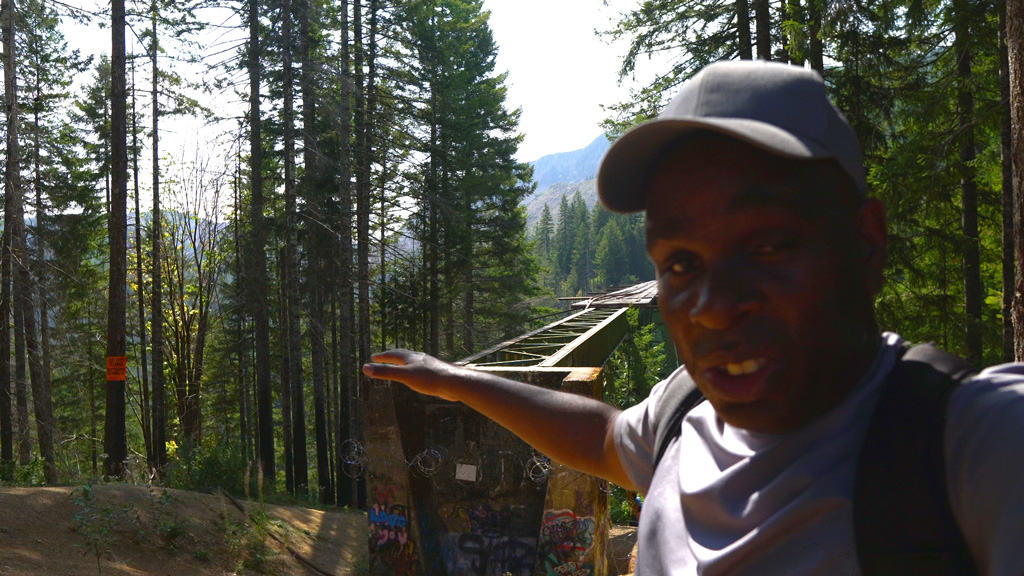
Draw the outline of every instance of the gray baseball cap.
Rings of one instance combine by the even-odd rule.
[[[861,150],[855,134],[843,115],[827,98],[822,77],[812,70],[785,64],[760,61],[741,60],[720,62],[709,65],[683,84],[680,91],[657,118],[643,123],[627,131],[613,143],[603,158],[598,172],[597,187],[601,201],[610,211],[633,212],[645,209],[645,183],[650,165],[667,146],[689,133],[712,132],[732,137],[783,157],[810,159],[833,158],[851,178],[862,195],[866,192],[866,181]]]

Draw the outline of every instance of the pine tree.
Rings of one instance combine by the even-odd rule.
[[[515,207],[528,190],[528,172],[512,158],[519,140],[515,133],[519,114],[504,110],[505,76],[495,72],[496,47],[480,0],[422,0],[410,4],[411,37],[417,52],[419,78],[429,105],[422,110],[421,121],[425,124],[427,161],[423,171],[423,200],[419,214],[427,280],[429,326],[428,349],[439,353],[443,326],[445,351],[449,355],[464,353],[476,345],[478,324],[490,324],[479,316],[495,309],[493,286],[504,285],[496,268],[480,274],[485,260],[479,257],[481,251],[491,253],[499,229],[506,235],[508,252],[502,255],[503,265],[516,272],[530,258],[525,240],[524,223]],[[506,287],[521,295],[533,290],[529,282]]]
[[[125,35],[125,9],[123,0],[112,0],[111,101],[111,168],[110,213],[108,228],[110,258],[109,265],[107,336],[107,362],[115,367],[108,369],[106,395],[106,417],[104,433],[104,449],[107,456],[103,467],[107,476],[121,478],[124,474],[124,467],[127,456],[125,378],[116,366],[125,359],[126,281],[126,260],[127,238],[126,206],[128,169],[127,164],[127,109]]]
[[[1015,230],[1014,247],[1016,267],[1016,287],[1012,310],[1014,327],[1015,357],[1016,361],[1024,361],[1024,233],[1022,229],[1024,225],[1024,7],[1020,3],[1009,1],[1006,5],[1006,36],[1008,51],[1008,64],[1011,82],[1009,88],[1012,125],[1013,187],[1015,209],[1014,214]]]
[[[256,0],[247,0],[247,23],[249,35],[246,51],[246,64],[249,77],[249,104],[248,121],[250,150],[249,155],[249,232],[245,254],[247,263],[245,284],[247,309],[252,316],[254,333],[257,418],[259,462],[266,484],[272,488],[275,476],[275,461],[269,341],[269,313],[267,307],[267,276],[266,253],[267,237],[264,213],[263,151],[261,104],[261,73],[263,53],[261,38],[260,3]]]

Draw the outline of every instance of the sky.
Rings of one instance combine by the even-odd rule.
[[[613,47],[606,38],[599,38],[594,30],[608,30],[618,19],[618,14],[639,1],[619,0],[609,2],[607,7],[601,0],[484,0],[484,7],[491,12],[490,23],[499,52],[496,62],[499,71],[507,71],[508,103],[510,108],[521,108],[520,130],[525,137],[516,158],[522,161],[533,161],[544,155],[582,148],[603,132],[598,124],[607,116],[600,105],[610,105],[628,97],[628,83],[618,86],[617,73],[627,46],[623,43]]]
[[[607,116],[601,106],[619,102],[628,96],[629,81],[620,87],[616,75],[627,45],[611,45],[608,40],[595,34],[595,30],[607,30],[617,21],[620,13],[638,4],[640,0],[484,0],[484,8],[490,12],[490,25],[499,50],[496,62],[498,72],[507,72],[507,106],[511,109],[521,108],[520,132],[525,136],[516,158],[521,161],[532,161],[549,154],[580,149],[602,133],[599,123]],[[92,53],[109,52],[109,28],[73,27],[66,32],[71,45]],[[204,135],[202,127],[188,122],[164,123],[161,129],[162,137],[172,140],[181,139],[183,148],[202,148],[204,140],[211,141],[214,135]],[[71,4],[94,7],[98,0],[80,0]]]

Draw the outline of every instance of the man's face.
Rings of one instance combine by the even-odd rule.
[[[881,257],[873,251],[884,253],[884,216],[876,202],[858,203],[850,190],[827,189],[829,178],[817,183],[818,190],[795,184],[793,164],[732,141],[715,139],[678,149],[659,163],[652,175],[646,198],[647,247],[659,281],[659,308],[682,361],[721,418],[734,426],[774,434],[799,428],[838,403],[866,372],[878,344],[870,300],[880,284]]]

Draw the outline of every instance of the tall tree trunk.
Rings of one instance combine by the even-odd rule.
[[[16,276],[13,264],[15,250],[13,240],[13,218],[11,225],[12,233],[11,241],[12,263],[12,294],[14,327],[15,393],[18,447],[18,461],[21,466],[28,466],[31,461],[31,425],[29,417],[29,404],[28,381],[26,362],[26,349],[23,311],[18,300],[18,294]]]
[[[263,164],[263,152],[260,104],[261,62],[262,54],[259,32],[259,0],[249,0],[248,11],[249,40],[247,62],[250,84],[249,104],[250,174],[250,235],[247,252],[249,264],[246,286],[248,293],[247,304],[254,321],[254,331],[259,457],[264,478],[265,486],[273,487],[275,476],[275,458],[273,428],[273,410],[270,375],[269,330],[269,314],[266,304],[266,234],[264,217]]]
[[[279,325],[285,327],[285,339],[280,345],[281,359],[281,369],[279,398],[281,405],[281,426],[283,446],[285,481],[286,492],[295,495],[292,426],[292,415],[291,348],[288,338],[289,318],[288,304],[289,300],[288,291],[297,289],[296,285],[290,282],[285,255],[286,247],[279,256],[282,263],[279,270],[280,276],[279,300],[278,304],[279,316]]]
[[[326,407],[326,344],[324,334],[324,297],[317,282],[313,283],[317,285],[313,291],[313,307],[318,313],[320,321],[315,321],[310,323],[312,372],[313,382],[315,438],[318,481],[318,490],[317,495],[319,503],[327,503],[332,499],[328,458]]]
[[[154,453],[154,469],[162,476],[167,465],[166,436],[166,383],[163,368],[164,337],[163,333],[162,225],[159,160],[159,114],[158,65],[157,2],[153,0],[150,6],[152,35],[151,42],[152,108],[152,132],[151,136],[152,158],[152,268],[152,297],[151,310],[153,387],[152,400],[152,437]]]
[[[963,258],[965,321],[965,337],[968,361],[978,367],[982,359],[981,313],[982,305],[978,227],[978,189],[973,166],[976,155],[974,129],[975,118],[973,92],[971,83],[972,55],[969,45],[970,32],[968,3],[964,0],[959,0],[954,3],[955,20],[954,29],[956,36],[954,42],[957,60],[957,91],[959,138],[959,167],[962,213]]]
[[[239,422],[239,428],[240,438],[245,456],[248,471],[253,460],[254,454],[252,443],[253,436],[250,426],[251,402],[249,393],[248,372],[248,356],[245,352],[249,349],[245,339],[248,331],[244,309],[237,312],[236,335],[236,341],[237,381],[240,417]],[[245,278],[245,268],[242,263],[240,224],[240,181],[241,177],[240,156],[240,149],[236,155],[235,175],[233,181],[233,203],[232,224],[235,264],[234,274],[236,278]],[[244,487],[248,494],[249,486]],[[240,299],[244,302],[244,297]]]
[[[96,384],[98,381],[98,375],[93,374],[94,370],[87,370],[87,375],[89,379],[88,387],[89,419],[90,432],[89,439],[91,470],[93,475],[97,475],[99,471],[98,463],[99,453],[97,444],[98,440],[98,412],[96,400]],[[89,358],[97,358],[97,353],[93,345],[94,340],[89,339]]]
[[[780,44],[781,61],[785,63],[793,63],[790,51],[791,47],[790,42],[790,37],[785,31],[785,27],[780,27],[781,31],[779,40]],[[779,0],[779,18],[780,22],[786,22],[791,16],[789,12],[790,0]]]
[[[357,129],[359,151],[357,155],[359,166],[357,201],[357,216],[359,340],[357,366],[369,360],[371,341],[371,306],[369,290],[370,278],[369,255],[370,239],[369,220],[371,208],[371,168],[374,158],[374,119],[376,111],[376,61],[378,0],[370,0],[368,37],[364,43],[361,22],[355,24],[357,53],[356,74],[360,74],[364,63],[366,67],[365,83],[360,81],[355,85],[360,88],[357,104],[357,121],[362,123]],[[362,432],[365,428],[365,416],[361,402],[353,402],[351,418],[355,423],[356,436],[362,439]],[[365,398],[369,380],[356,368],[357,398]],[[360,16],[361,0],[356,0],[354,14]]]
[[[1014,253],[1014,206],[1013,183],[1012,130],[1010,108],[1010,75],[1007,43],[1006,38],[1006,0],[1001,0],[999,4],[999,56],[1000,60],[999,77],[1000,100],[1002,104],[1000,117],[1001,131],[1002,234],[1002,353],[1002,362],[1010,362],[1014,360],[1013,299],[1015,280]]]
[[[387,203],[387,196],[384,186],[380,186],[380,192],[379,233],[378,251],[379,255],[378,284],[378,293],[383,299],[388,292],[386,257],[387,227],[388,216]],[[388,349],[388,340],[387,335],[388,317],[386,304],[378,306],[379,314],[378,322],[380,338],[379,349],[384,350]],[[381,172],[386,174],[386,154],[383,154],[381,159],[382,167]]]
[[[142,429],[147,459],[147,466],[152,470],[158,469],[153,446],[151,402],[148,376],[147,339],[143,264],[139,174],[138,160],[139,152],[136,104],[136,92],[134,60],[132,60],[132,160],[134,199],[134,213],[137,301],[140,344],[139,363],[141,370],[141,411]]]
[[[282,360],[280,383],[280,396],[282,408],[282,425],[286,489],[291,494],[295,494],[295,473],[293,451],[298,447],[293,444],[292,429],[295,414],[292,409],[292,386],[302,386],[301,363],[301,346],[299,331],[298,287],[296,237],[296,193],[293,66],[292,45],[292,0],[281,0],[282,76],[283,101],[282,105],[285,215],[284,220],[284,248],[281,260],[281,304],[282,324],[285,328],[285,339],[281,346]],[[295,426],[304,426],[304,422],[295,421]]]
[[[119,478],[124,476],[124,464],[127,457],[126,430],[126,400],[125,379],[123,371],[116,368],[119,363],[123,367],[125,352],[126,282],[126,227],[127,165],[125,23],[125,8],[123,0],[113,0],[111,7],[112,21],[111,82],[111,177],[110,210],[108,223],[109,249],[109,269],[107,335],[107,357],[114,370],[108,369],[106,389],[106,413],[104,437],[104,449],[107,456],[104,467],[107,476]]]
[[[326,218],[326,196],[320,183],[328,180],[324,177],[325,164],[320,157],[316,126],[319,104],[316,92],[314,64],[310,44],[310,27],[312,18],[310,0],[298,0],[295,6],[299,29],[297,41],[301,68],[300,85],[302,96],[302,137],[304,173],[302,182],[303,194],[307,199],[307,204],[318,209],[318,222]],[[293,312],[293,325],[288,326],[288,342],[298,359],[292,367],[292,386],[291,393],[294,475],[297,489],[306,495],[309,491],[305,404],[305,388],[301,369],[302,337],[299,322],[300,299],[296,282],[296,289],[289,294],[289,307]],[[332,252],[325,244],[330,236],[320,226],[314,226],[308,236],[310,242],[315,245],[308,251],[308,269],[315,271],[322,268],[324,259]],[[314,325],[323,325],[323,308],[315,304],[319,284],[326,281],[314,272],[307,281],[312,305],[309,312],[308,325],[312,331]],[[296,254],[294,271],[298,275],[298,258]],[[297,253],[297,246],[293,243],[292,251]]]
[[[750,60],[753,58],[752,43],[750,24],[750,9],[748,0],[737,0],[735,4],[736,13],[738,54],[740,59]]]
[[[767,61],[771,60],[771,40],[770,36],[771,26],[769,0],[753,0],[755,14],[757,35],[756,42],[758,59]]]
[[[427,313],[429,325],[426,347],[429,354],[437,357],[440,352],[441,328],[441,292],[439,259],[441,252],[440,247],[441,235],[439,216],[440,178],[439,178],[441,159],[443,149],[439,142],[439,126],[435,117],[438,101],[435,88],[432,81],[430,89],[430,105],[431,114],[428,169],[426,188],[427,234],[427,241],[423,249],[424,265],[427,275],[427,298],[428,304]],[[430,78],[436,78],[436,74],[431,74]]]
[[[371,0],[369,18],[369,37],[364,43],[360,1],[355,2],[354,16],[355,44],[356,50],[355,67],[357,79],[356,118],[357,150],[357,235],[358,267],[359,355],[357,362],[361,364],[368,360],[370,347],[369,248],[370,241],[369,228],[371,181],[373,115],[374,111],[371,107],[375,102],[373,95],[375,88],[375,48],[376,2]],[[365,83],[361,70],[366,65]],[[361,381],[366,380],[359,375]]]
[[[807,30],[808,40],[807,57],[813,70],[817,71],[820,75],[824,76],[824,51],[822,37],[823,9],[822,4],[823,0],[807,0]]]
[[[338,194],[339,219],[338,226],[337,292],[338,296],[339,354],[338,428],[335,449],[335,468],[340,471],[345,469],[344,454],[345,441],[352,438],[353,427],[351,421],[352,409],[355,403],[354,394],[355,363],[353,355],[354,341],[354,279],[352,275],[352,217],[351,148],[350,144],[352,132],[351,117],[351,94],[352,78],[349,39],[348,0],[341,0],[338,7],[340,19],[339,28],[341,53],[338,65],[342,74],[342,78],[337,118],[339,143],[337,160],[339,189]],[[355,504],[357,500],[357,487],[349,478],[342,479],[340,474],[336,485],[337,505]]]
[[[11,265],[11,243],[10,239],[11,219],[11,210],[5,206],[3,231],[0,237],[0,329],[0,392],[0,479],[9,480],[13,477],[14,464],[15,422],[14,418],[16,414],[12,409],[12,401],[16,398],[12,395],[11,346],[11,318],[12,314],[11,297],[11,284],[12,280]],[[0,5],[0,18],[6,19],[6,13],[2,13],[3,5]]]
[[[51,404],[52,387],[51,386],[52,376],[49,333],[49,311],[46,287],[47,270],[45,249],[46,225],[46,211],[42,196],[42,184],[43,176],[41,166],[40,112],[38,107],[34,107],[33,141],[34,183],[36,210],[36,276],[34,296],[30,294],[30,298],[38,298],[39,320],[40,324],[39,341],[40,365],[38,369],[41,377],[39,386],[41,393],[45,395],[47,404]],[[43,417],[48,419],[51,430],[54,426],[52,412],[52,408],[45,408]],[[42,101],[42,89],[37,75],[36,80],[35,93],[37,101]],[[52,476],[56,479],[55,468]],[[50,444],[54,443],[51,437]]]
[[[11,385],[11,327],[10,323],[11,309],[10,271],[11,267],[9,244],[9,210],[5,210],[5,223],[3,231],[0,235],[0,480],[8,481],[12,479],[14,466],[14,436]]]
[[[14,296],[21,313],[30,370],[37,439],[44,466],[44,475],[47,482],[52,484],[57,482],[53,437],[54,426],[49,385],[44,381],[42,365],[35,328],[35,312],[28,246],[24,221],[23,193],[20,175],[20,149],[18,141],[20,107],[17,100],[15,32],[15,9],[13,0],[4,0],[2,5],[3,17],[3,41],[6,109],[7,113],[7,151],[5,181],[5,208],[11,212],[11,236],[13,260],[17,266],[14,278]]]
[[[0,6],[0,21],[2,19],[5,87],[5,103],[7,111],[7,122],[14,121],[7,134],[7,156],[5,168],[5,196],[10,197],[15,189],[20,186],[20,178],[17,169],[17,125],[16,76],[14,66],[7,63],[15,60],[13,20],[14,14],[13,0],[4,0]],[[15,304],[13,309],[15,346],[15,402],[16,430],[18,450],[18,463],[23,466],[29,464],[31,457],[31,446],[30,425],[28,415],[28,396],[24,362],[25,357],[22,320],[19,302]],[[5,202],[4,253],[6,260],[4,271],[7,275],[4,289],[11,299],[10,289],[14,282],[12,265],[14,246],[12,231],[14,226],[15,210],[10,202]]]
[[[475,290],[473,268],[471,266],[464,270],[464,290],[462,308],[463,306],[463,317],[462,352],[466,355],[471,354],[475,348]]]
[[[1013,306],[1014,342],[1015,361],[1024,361],[1024,229],[1024,149],[1024,6],[1020,2],[1010,1],[1006,3],[1006,22],[1010,88],[1010,104],[1012,123],[1012,140],[1013,176],[1015,248],[1016,275]]]

